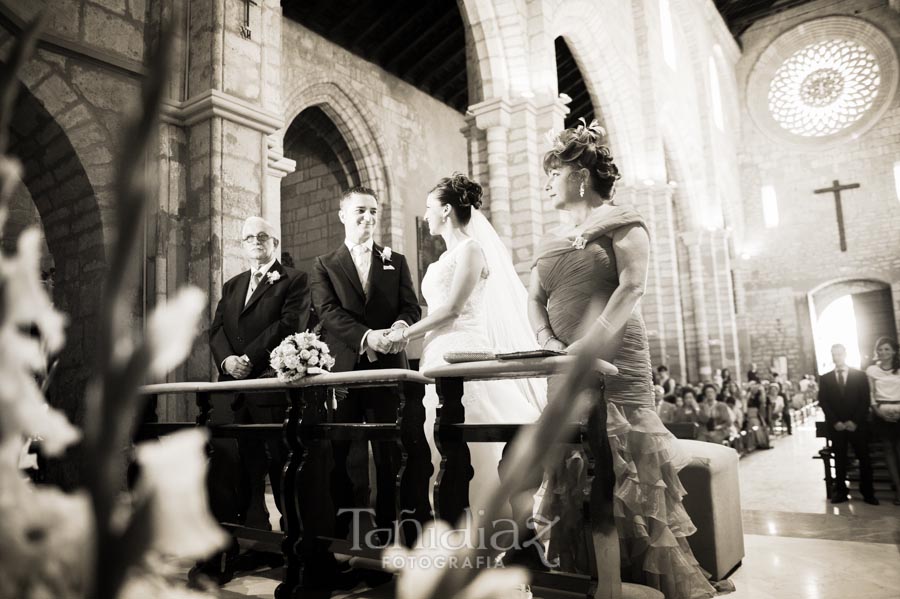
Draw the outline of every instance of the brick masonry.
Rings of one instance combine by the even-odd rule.
[[[900,206],[892,171],[900,155],[900,109],[896,96],[879,122],[861,135],[849,138],[830,148],[800,149],[765,136],[749,116],[746,103],[742,103],[743,139],[740,155],[744,226],[736,238],[736,253],[747,257],[738,260],[746,296],[746,318],[753,360],[762,368],[778,356],[787,356],[791,376],[814,371],[816,361],[807,295],[819,287],[848,278],[871,279],[895,286],[894,303],[897,307],[896,287],[900,277]],[[900,48],[900,19],[897,12],[874,0],[842,3],[813,3],[759,23],[743,35],[744,54],[737,68],[737,79],[744,84],[757,58],[778,36],[801,22],[838,13],[857,17],[877,26]],[[814,195],[814,189],[829,187],[835,178],[844,183],[859,183],[861,188],[842,193],[848,252],[840,252],[833,195]],[[776,229],[765,229],[759,188],[763,185],[774,185],[777,195],[780,224]],[[900,324],[900,310],[895,309],[896,320]]]
[[[545,202],[540,159],[547,146],[545,132],[562,124],[563,104],[557,99],[554,40],[563,35],[574,53],[623,174],[621,200],[634,203],[653,224],[653,266],[644,307],[655,362],[667,361],[681,377],[696,380],[704,369],[787,356],[793,375],[812,365],[807,293],[832,280],[856,276],[891,283],[900,316],[899,207],[890,173],[899,151],[900,112],[895,98],[879,125],[837,147],[812,153],[781,146],[756,129],[745,108],[745,83],[756,58],[778,35],[803,19],[841,11],[878,24],[896,45],[900,35],[896,11],[875,0],[812,3],[762,22],[744,34],[741,53],[709,1],[671,0],[677,59],[671,67],[662,55],[660,6],[656,0],[552,0],[524,5],[516,0],[464,0],[460,4],[465,24],[472,115],[466,116],[282,16],[279,0],[263,0],[251,12],[252,39],[240,36],[242,0],[193,0],[188,41],[180,33],[172,68],[171,99],[180,103],[212,90],[283,118],[283,128],[273,133],[213,114],[187,127],[169,123],[160,126],[159,199],[148,228],[148,287],[135,286],[135,306],[155,304],[189,281],[210,293],[210,316],[224,280],[246,268],[238,240],[241,221],[251,214],[279,215],[284,245],[300,266],[341,242],[336,206],[339,188],[360,182],[377,190],[383,201],[380,241],[407,253],[415,271],[415,217],[423,212],[425,195],[438,179],[455,170],[467,171],[487,188],[486,211],[506,236],[523,277],[539,238],[563,219]],[[13,143],[25,163],[27,193],[18,197],[12,227],[34,221],[36,206],[58,274],[58,301],[73,315],[72,346],[87,355],[110,231],[112,173],[124,113],[137,96],[138,80],[95,62],[41,50],[22,74],[26,89]],[[59,0],[49,20],[50,30],[69,41],[124,61],[141,62],[161,6],[144,0]],[[831,199],[810,194],[835,178],[863,184],[845,197],[849,252],[838,253]],[[764,182],[778,188],[782,223],[778,230],[763,229],[758,190]],[[172,378],[208,378],[212,372],[203,334],[186,367]],[[267,171],[267,149],[272,145],[298,164],[295,172],[279,179]],[[717,69],[725,126],[712,122],[712,69]],[[692,259],[683,234],[699,241]],[[1,32],[0,48],[9,49],[9,35]]]

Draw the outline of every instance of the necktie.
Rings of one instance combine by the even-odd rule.
[[[371,257],[369,249],[366,245],[361,244],[354,247],[352,251],[353,259],[359,278],[361,284],[365,293],[367,287],[367,282],[370,266],[370,257]]]
[[[843,391],[845,384],[845,376],[843,370],[839,370],[837,374],[837,381],[840,388]]]
[[[252,274],[248,289],[247,296],[245,300],[245,306],[248,301],[252,296],[259,284],[263,275],[262,271],[256,271]]]

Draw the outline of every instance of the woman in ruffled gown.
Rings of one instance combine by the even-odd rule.
[[[563,228],[544,237],[533,265],[528,314],[539,342],[544,348],[576,351],[581,336],[607,339],[608,355],[599,356],[615,363],[620,373],[606,378],[607,426],[615,471],[614,512],[621,548],[623,579],[661,589],[668,599],[710,597],[716,593],[692,554],[686,538],[696,531],[681,502],[685,492],[676,473],[688,460],[675,451],[674,440],[655,412],[650,356],[644,323],[636,308],[646,280],[650,240],[644,220],[633,208],[611,204],[614,182],[620,177],[607,147],[601,144],[603,130],[595,124],[562,131],[543,161],[548,177],[547,189],[556,207],[568,209],[575,218],[576,228]],[[542,510],[547,518],[560,517],[560,522],[551,528],[550,559],[559,558],[561,569],[588,574],[593,568],[590,549],[591,534],[583,519],[582,505],[586,491],[585,457],[580,449],[571,449],[563,462],[551,468]],[[601,316],[585,333],[581,323],[596,300],[603,306]],[[554,395],[556,379],[550,380],[549,401],[568,401]]]

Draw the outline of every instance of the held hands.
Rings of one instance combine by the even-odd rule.
[[[406,327],[402,325],[394,325],[389,331],[385,331],[385,335],[391,344],[391,353],[398,353],[404,350],[408,344],[409,341],[405,334]]]
[[[386,354],[395,354],[401,352],[406,348],[408,341],[403,335],[403,327],[397,327],[399,328],[374,330],[367,336],[366,343],[371,349],[379,353]]]
[[[250,373],[253,366],[246,355],[242,356],[231,355],[224,360],[224,370],[235,379],[245,379]]]
[[[836,431],[840,431],[855,432],[858,427],[853,421],[846,421],[844,422],[839,422],[835,423],[834,428]]]

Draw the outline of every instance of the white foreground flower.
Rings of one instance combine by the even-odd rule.
[[[206,474],[207,464],[205,449],[209,433],[198,429],[188,429],[164,436],[160,440],[139,444],[136,449],[137,460],[141,467],[140,494],[148,497],[152,503],[153,535],[153,548],[163,554],[186,559],[201,559],[224,547],[230,541],[228,536],[209,513],[206,486]]]
[[[149,317],[146,338],[151,351],[150,372],[156,376],[163,376],[176,367],[188,356],[197,333],[199,320],[207,303],[206,295],[197,287],[187,287],[180,290],[172,300],[157,307]]]

